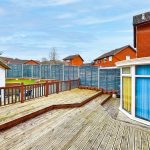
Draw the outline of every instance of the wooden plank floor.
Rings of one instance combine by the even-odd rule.
[[[117,120],[112,117],[106,108],[102,107],[99,103],[104,97],[102,94],[102,96],[89,103],[83,107],[79,108],[70,109],[62,110],[55,110],[35,118],[8,130],[0,133],[0,149],[3,150],[63,150],[120,150],[150,150],[150,127],[143,127],[134,125]]]
[[[91,90],[90,90],[72,89],[74,90],[62,92],[58,94],[53,94],[48,97],[46,97],[35,99],[30,100],[24,103],[18,103],[1,107],[0,108],[0,125],[15,119],[31,113],[34,112],[35,112],[44,108],[52,105],[65,104],[79,103],[92,96],[99,92]]]

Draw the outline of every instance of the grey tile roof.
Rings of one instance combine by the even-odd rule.
[[[150,20],[150,12],[145,12],[147,13],[140,14],[133,17],[133,25],[141,24],[142,23],[149,22]]]
[[[77,54],[78,55],[71,55],[64,58],[63,60],[69,60],[73,59],[73,58],[78,56],[84,61],[81,56]]]
[[[13,59],[15,58],[4,57],[0,57],[0,59],[2,59],[8,64],[23,64],[29,61],[31,60],[22,60],[17,58]],[[38,62],[39,63],[41,62],[34,60],[32,60]]]
[[[0,60],[0,66],[4,67],[6,69],[10,69],[9,65],[8,67],[5,61],[1,59]]]
[[[132,48],[134,51],[136,50],[129,45],[126,45],[126,46],[119,48],[116,49],[102,55],[94,60],[94,61],[97,60],[111,56],[113,56],[117,53],[123,50],[128,47]]]

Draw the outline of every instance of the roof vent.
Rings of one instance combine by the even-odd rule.
[[[142,20],[145,20],[145,14],[142,14]]]

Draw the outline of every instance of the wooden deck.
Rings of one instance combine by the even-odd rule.
[[[102,95],[94,100],[83,107],[79,108],[55,110],[42,115],[35,118],[19,125],[8,130],[0,133],[0,149],[3,150],[64,150],[120,150],[150,150],[150,127],[143,127],[136,125],[117,120],[110,115],[109,109],[103,107],[99,105],[107,95]],[[111,106],[106,104],[105,106]]]
[[[95,94],[99,93],[99,92],[91,90],[86,90],[74,89],[70,91],[61,92],[58,94],[53,94],[48,97],[39,98],[34,100],[30,100],[24,103],[18,103],[1,107],[0,108],[0,125],[10,121],[26,115],[33,113],[48,107],[48,106],[52,106],[57,105],[81,103],[82,102],[90,97],[94,96]]]

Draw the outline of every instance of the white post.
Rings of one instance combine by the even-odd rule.
[[[78,78],[80,78],[80,67],[78,67]]]
[[[33,64],[31,69],[32,71],[32,79],[33,77]]]
[[[40,65],[40,80],[41,78],[41,63]]]
[[[122,84],[122,67],[120,70],[120,109],[122,109],[122,102],[123,104],[122,100],[123,102],[123,97]]]
[[[50,80],[52,76],[51,66],[50,64]]]
[[[65,80],[65,76],[64,71],[65,66],[63,64],[63,82]]]
[[[4,100],[4,89],[1,89],[1,102],[3,106]]]
[[[132,116],[135,117],[135,83],[136,85],[135,80],[135,66],[132,66],[131,69],[132,85],[132,98],[131,101],[132,99],[131,105],[131,109],[132,107],[131,112]]]
[[[22,79],[23,77],[23,69],[24,65],[22,63]]]
[[[98,90],[100,87],[100,83],[99,85],[100,80],[100,76],[99,73],[100,68],[98,66]]]

